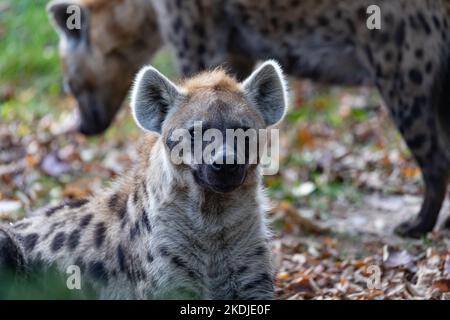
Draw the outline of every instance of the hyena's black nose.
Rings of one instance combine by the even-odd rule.
[[[218,173],[231,173],[235,171],[236,171],[239,166],[238,163],[237,158],[234,154],[227,157],[224,153],[224,155],[221,155],[212,162],[211,166],[212,170]]]

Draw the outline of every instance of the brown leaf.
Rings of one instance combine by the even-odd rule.
[[[315,139],[308,127],[303,127],[299,129],[298,134],[297,136],[299,145],[302,146],[313,147],[315,144]]]
[[[450,279],[439,279],[441,280],[434,281],[433,284],[433,288],[435,288],[439,290],[444,293],[446,293],[450,292]]]

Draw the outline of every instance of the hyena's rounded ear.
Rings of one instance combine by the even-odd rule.
[[[174,106],[176,100],[180,98],[182,94],[177,86],[153,67],[148,66],[141,69],[136,78],[132,93],[132,97],[131,106],[133,115],[136,122],[142,129],[160,133],[162,125],[170,108]]]
[[[263,116],[267,127],[275,124],[282,120],[286,112],[288,103],[288,91],[286,82],[282,71],[279,65],[273,59],[265,62],[259,67],[242,83],[242,87],[246,96],[250,99]]]
[[[72,0],[53,0],[47,4],[46,8],[51,22],[62,39],[66,40],[68,44],[75,46],[81,44],[89,44],[89,12],[87,8]]]

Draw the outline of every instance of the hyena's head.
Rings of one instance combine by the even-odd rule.
[[[63,67],[65,89],[76,98],[80,115],[79,132],[89,135],[99,134],[108,128],[126,96],[134,76],[141,66],[149,61],[162,44],[158,33],[155,14],[150,4],[145,0],[54,0],[48,4],[47,9],[52,22],[59,35],[59,49]]]
[[[145,130],[161,133],[167,151],[176,168],[193,175],[195,182],[203,188],[222,193],[235,190],[247,181],[255,181],[248,176],[255,176],[259,158],[255,149],[259,149],[265,141],[258,138],[260,131],[279,122],[285,114],[287,103],[287,90],[283,75],[278,64],[272,61],[267,61],[258,68],[241,84],[226,74],[222,69],[203,73],[180,84],[176,85],[152,67],[146,67],[138,74],[132,97],[132,108],[134,117],[139,126]]]

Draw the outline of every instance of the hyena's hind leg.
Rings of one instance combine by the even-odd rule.
[[[398,226],[394,231],[401,236],[415,237],[419,237],[428,232],[432,231],[437,221],[446,193],[447,185],[450,169],[450,158],[447,153],[445,140],[439,130],[435,106],[438,98],[433,95],[434,90],[419,90],[415,87],[417,91],[411,90],[403,91],[398,88],[391,90],[387,95],[393,99],[385,98],[391,110],[394,120],[411,152],[416,160],[421,170],[425,188],[424,200],[418,216],[411,221],[405,222]]]
[[[440,78],[441,88],[437,88],[436,92],[435,94],[439,97],[439,101],[436,105],[437,115],[438,130],[446,147],[445,150],[447,152],[447,156],[450,160],[450,56],[449,59],[446,59],[441,70],[441,76]],[[450,215],[444,223],[444,228],[450,229]]]
[[[22,247],[19,242],[15,235],[10,232],[5,228],[0,227],[0,273],[5,271],[15,273],[20,273],[25,271],[26,267],[26,262],[25,255],[23,251]]]

